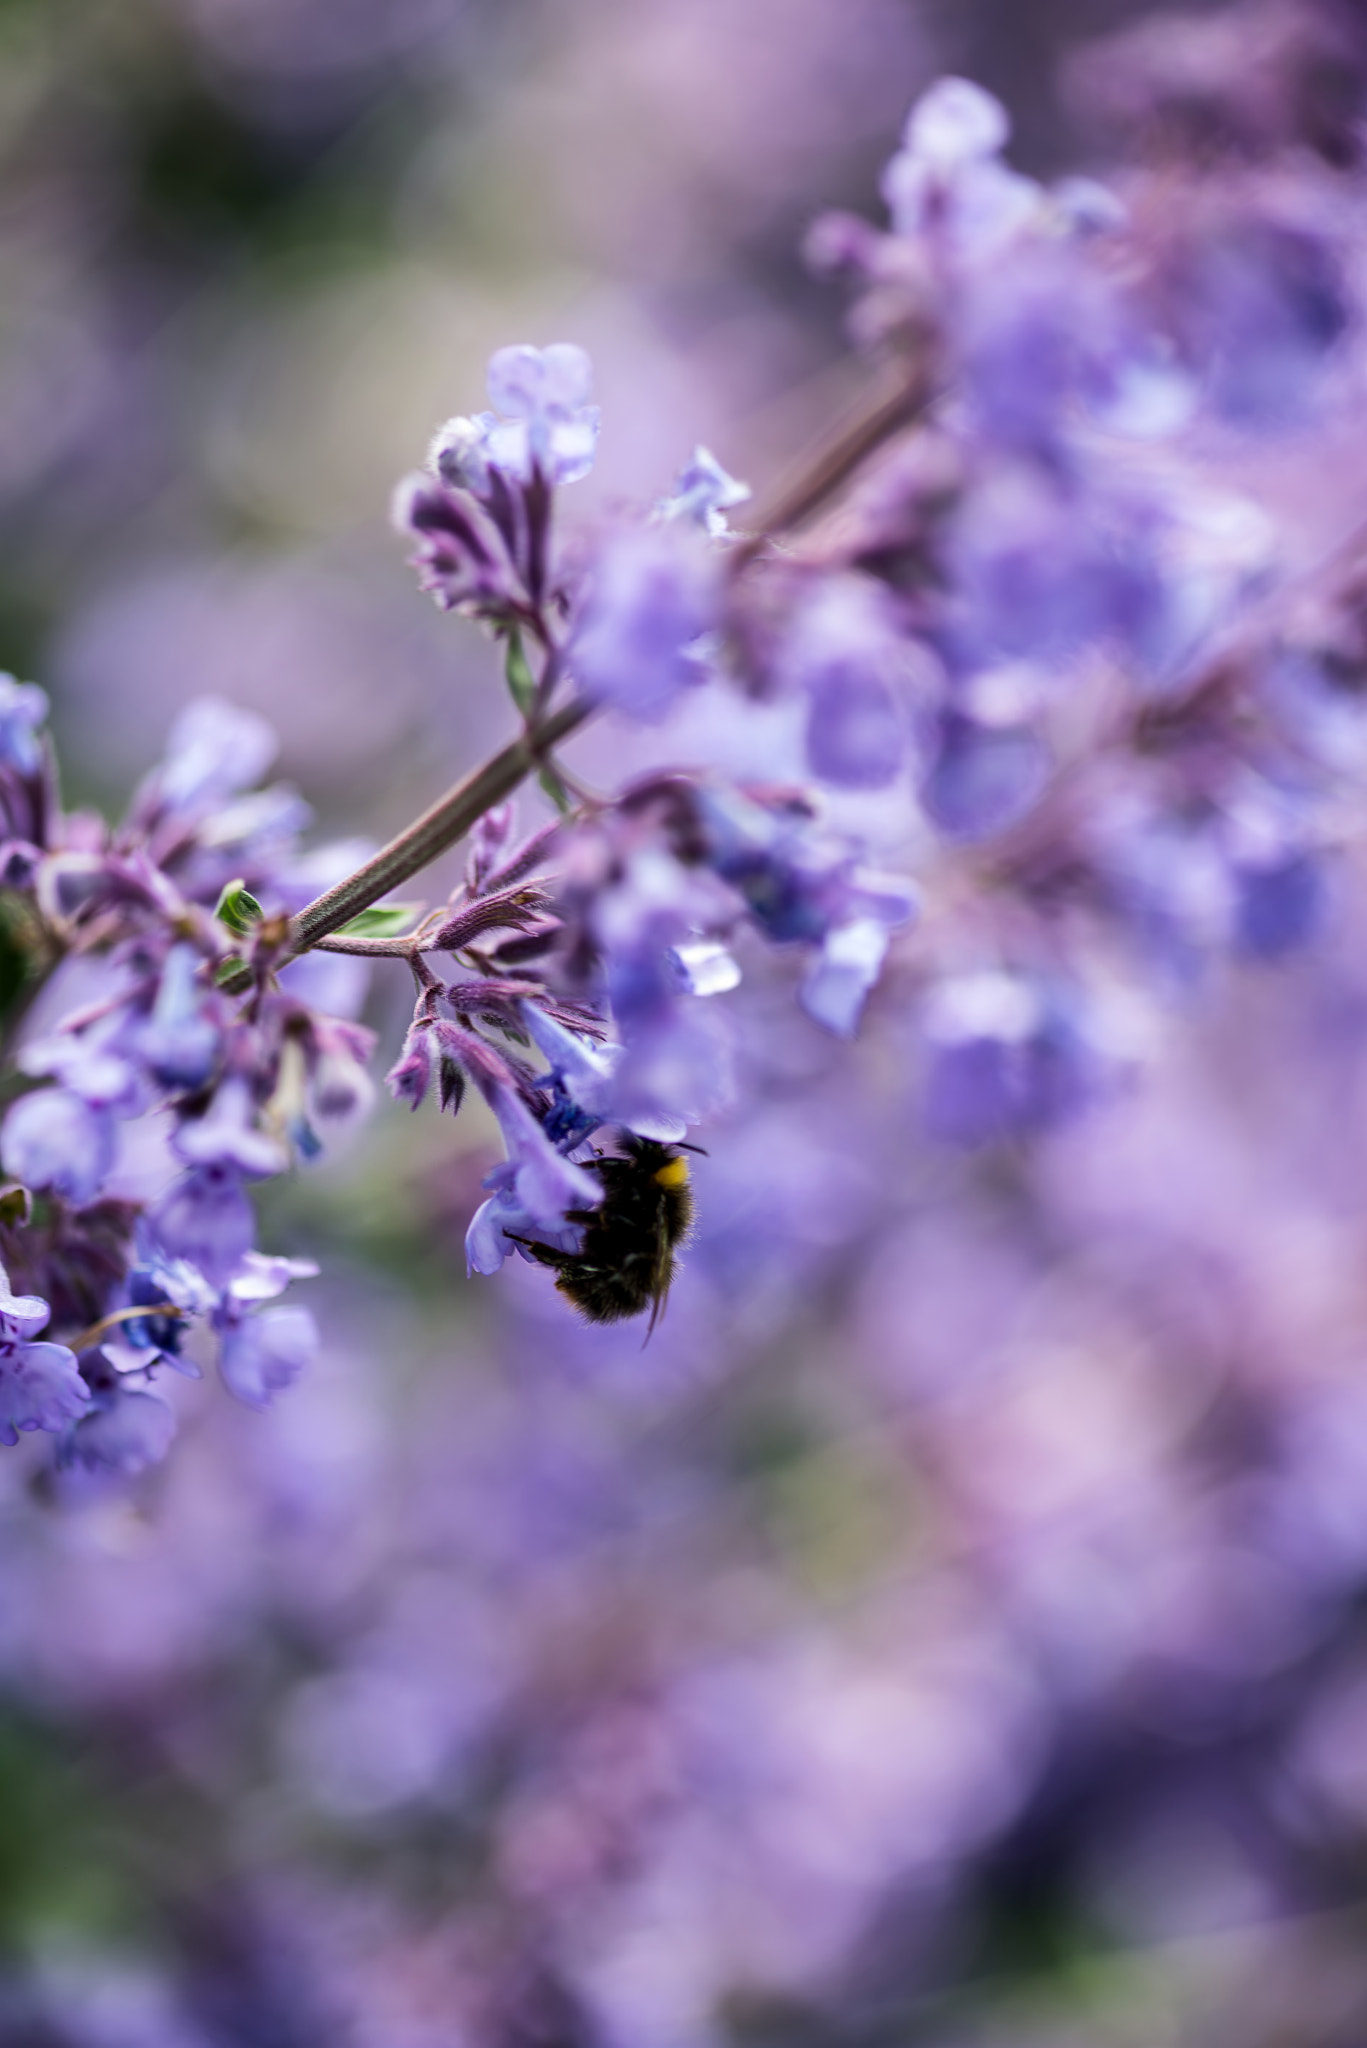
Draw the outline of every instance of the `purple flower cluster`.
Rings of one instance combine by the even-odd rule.
[[[289,915],[311,895],[317,862],[303,862],[296,840],[308,810],[287,785],[254,789],[276,746],[264,721],[209,699],[190,704],[176,722],[164,761],[144,782],[120,826],[60,810],[41,737],[42,693],[12,685],[6,703],[0,795],[7,813],[14,915],[35,949],[32,974],[48,976],[15,1051],[11,1104],[0,1127],[0,1161],[10,1180],[3,1229],[9,1271],[29,1290],[5,1312],[4,1440],[31,1428],[58,1433],[58,1469],[126,1476],[161,1458],[175,1429],[172,1411],[151,1385],[161,1368],[199,1375],[182,1343],[196,1323],[219,1333],[222,1379],[238,1398],[260,1407],[303,1368],[318,1341],[307,1310],[259,1307],[313,1266],[257,1254],[250,1185],[319,1149],[319,1133],[351,1120],[368,1103],[370,1034],[353,1021],[315,1010],[304,987],[270,974]],[[229,970],[245,960],[256,966],[250,1000],[237,1004],[222,987]],[[48,1329],[70,1343],[32,1341]]]

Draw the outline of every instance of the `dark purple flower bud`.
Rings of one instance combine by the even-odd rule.
[[[317,1353],[319,1338],[316,1322],[307,1308],[281,1305],[245,1317],[223,1332],[219,1370],[229,1391],[242,1403],[260,1411],[270,1406],[276,1395],[287,1389],[312,1362]]]
[[[407,1103],[412,1110],[419,1108],[426,1098],[432,1082],[433,1066],[433,1043],[430,1022],[414,1023],[406,1036],[401,1057],[386,1075],[386,1082],[396,1100]]]
[[[466,867],[466,882],[471,895],[479,895],[489,877],[498,866],[511,840],[516,825],[517,807],[514,799],[510,799],[485,813],[473,827]]]
[[[596,559],[568,657],[574,674],[588,696],[632,716],[650,721],[662,717],[682,690],[705,679],[707,668],[705,640],[717,624],[720,600],[720,562],[701,537],[673,524],[623,533],[610,540]]]
[[[23,839],[9,838],[0,843],[0,887],[23,891],[33,886],[38,868],[43,856],[40,848]]]
[[[948,712],[942,720],[939,750],[919,792],[926,812],[942,833],[953,839],[973,840],[1004,829],[1026,814],[1040,796],[1049,778],[1050,756],[1042,740],[1030,728],[987,726],[958,712]]]
[[[200,1270],[213,1285],[221,1287],[228,1282],[251,1247],[256,1230],[252,1207],[243,1189],[240,1169],[229,1162],[196,1166],[175,1182],[148,1219],[154,1241],[173,1258],[183,1259]]]
[[[113,1116],[108,1110],[94,1107],[66,1088],[46,1088],[23,1097],[8,1111],[0,1138],[0,1151],[6,1172],[28,1187],[54,1191],[78,1207],[93,1200],[113,1166],[116,1152],[116,1134]]]
[[[511,602],[510,569],[472,506],[435,479],[416,474],[397,488],[393,504],[393,523],[402,531],[412,532],[420,545],[411,559],[422,588],[430,592],[443,610],[466,606],[478,611],[497,614]]]

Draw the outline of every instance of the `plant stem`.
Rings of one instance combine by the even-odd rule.
[[[589,717],[593,707],[580,699],[529,725],[526,732],[457,784],[357,870],[313,901],[290,922],[290,954],[306,951],[413,876],[459,841],[490,808],[501,801],[544,762],[546,755]]]
[[[822,439],[774,493],[753,533],[747,534],[732,551],[729,558],[733,571],[744,568],[774,537],[804,523],[886,439],[924,414],[935,393],[926,362],[901,367],[891,387],[876,393]]]

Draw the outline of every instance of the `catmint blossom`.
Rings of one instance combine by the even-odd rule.
[[[251,1408],[266,1409],[280,1393],[288,1389],[315,1358],[319,1344],[318,1326],[309,1310],[294,1305],[261,1310],[232,1323],[222,1335],[219,1368],[225,1385],[235,1398]]]
[[[254,1242],[255,1223],[251,1205],[244,1190],[242,1170],[228,1159],[217,1160],[193,1167],[171,1186],[149,1217],[149,1229],[158,1248],[172,1259],[182,1259],[198,1269],[213,1285],[222,1286],[230,1280]]]
[[[483,495],[491,468],[523,484],[537,471],[553,486],[580,480],[592,467],[600,424],[599,408],[591,404],[592,372],[588,355],[574,344],[560,343],[541,350],[523,345],[502,348],[489,360],[488,391],[494,412],[449,421],[433,441],[430,459],[438,474],[453,485]]]
[[[26,1186],[53,1191],[78,1206],[93,1199],[112,1170],[117,1144],[114,1120],[109,1110],[94,1106],[69,1088],[42,1088],[22,1098],[8,1111],[0,1137],[0,1154],[6,1171]]]
[[[0,1443],[13,1447],[20,1432],[39,1430],[58,1433],[85,1410],[90,1397],[73,1352],[64,1345],[33,1340],[50,1323],[49,1303],[36,1297],[13,1295],[8,1280],[0,1270]]]
[[[34,685],[21,683],[11,674],[0,672],[0,765],[8,766],[21,777],[32,778],[38,773],[42,762],[42,748],[36,734],[47,718],[48,700],[45,692]]]
[[[724,536],[729,530],[726,512],[749,500],[753,493],[748,485],[731,476],[707,447],[699,445],[676,479],[671,495],[659,503],[658,512],[663,520],[686,520],[698,526],[712,538]]]
[[[467,1232],[466,1253],[471,1272],[495,1272],[514,1249],[513,1237],[527,1237],[562,1250],[578,1250],[580,1231],[566,1212],[594,1208],[603,1200],[601,1183],[556,1150],[524,1102],[506,1084],[485,1084],[483,1091],[500,1125],[509,1158],[486,1177],[484,1184],[491,1194],[476,1212]]]
[[[897,234],[911,236],[923,232],[942,242],[956,259],[978,262],[997,256],[1003,244],[1029,221],[1041,204],[1041,187],[1002,164],[998,154],[1009,136],[1009,122],[999,102],[969,80],[941,79],[913,107],[905,127],[902,150],[884,172],[883,190]]]
[[[704,680],[709,672],[710,636],[717,624],[720,600],[720,563],[706,543],[679,524],[623,532],[607,542],[596,560],[569,651],[573,670],[585,693],[606,706],[647,721],[662,718],[683,690]]]

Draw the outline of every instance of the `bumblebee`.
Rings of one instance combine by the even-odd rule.
[[[525,1239],[519,1239],[534,1260],[557,1271],[556,1287],[590,1322],[611,1323],[651,1310],[648,1337],[663,1312],[676,1267],[675,1250],[687,1235],[693,1211],[688,1164],[680,1148],[626,1133],[623,1155],[604,1155],[583,1164],[603,1183],[603,1201],[597,1208],[568,1211],[569,1220],[582,1227],[582,1249],[572,1254]]]

